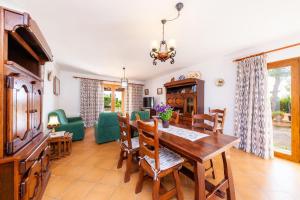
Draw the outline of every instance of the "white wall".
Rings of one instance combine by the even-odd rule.
[[[55,76],[59,77],[59,67],[54,63],[56,62],[48,62],[45,64],[44,73],[44,84],[43,103],[43,119],[44,129],[46,129],[48,120],[48,113],[58,108],[58,102],[59,98],[53,94],[53,79],[51,81],[48,81],[47,76],[48,72],[52,70],[53,76],[54,79],[54,75]]]
[[[235,85],[236,77],[236,64],[231,61],[240,56],[234,56],[230,55],[232,56],[217,57],[208,61],[201,62],[197,65],[192,66],[164,75],[145,81],[145,89],[149,89],[149,96],[153,96],[155,99],[155,104],[158,104],[162,102],[165,103],[166,99],[165,89],[163,95],[157,95],[156,90],[158,88],[164,88],[163,85],[164,83],[169,82],[172,77],[178,78],[182,74],[186,74],[190,71],[200,71],[202,74],[202,78],[205,82],[205,99],[204,103],[205,107],[205,112],[208,112],[208,107],[217,108],[227,108],[227,115],[225,125],[225,133],[229,134],[233,134],[234,106]],[[276,61],[300,56],[300,47],[296,47],[268,54],[267,57],[267,62],[272,62]],[[281,47],[283,45],[273,44],[271,45],[266,45],[259,47],[254,50],[248,51],[248,53],[244,53],[244,55],[249,55],[253,53],[259,52],[270,49],[275,48]],[[222,78],[226,81],[223,87],[219,87],[215,86],[215,80],[218,78]]]
[[[119,78],[103,76],[91,75],[83,74],[75,72],[61,70],[60,73],[61,92],[59,98],[59,108],[60,108],[64,109],[68,117],[69,116],[79,116],[80,114],[80,79],[75,79],[74,76],[99,79],[105,80],[116,81],[120,81],[120,79]],[[139,81],[129,80],[130,83],[135,83],[144,84],[144,82],[143,81]]]
[[[175,71],[169,74],[158,77],[154,79],[148,80],[145,83],[145,89],[149,89],[149,96],[154,96],[156,105],[162,102],[165,103],[166,99],[165,100],[166,95],[165,92],[161,95],[156,95],[156,88],[164,88],[163,85],[164,83],[169,82],[172,77],[178,78],[182,74],[186,75],[190,71],[200,71],[202,75],[201,80],[202,78],[205,82],[204,100],[205,112],[208,112],[208,107],[215,108],[228,108],[227,121],[225,124],[225,132],[232,133],[233,129],[232,125],[233,119],[234,96],[235,86],[235,66],[231,58],[223,58],[215,59],[210,61],[204,62],[197,65],[188,67],[178,71]],[[223,87],[217,87],[215,84],[215,79],[222,78],[226,81]]]

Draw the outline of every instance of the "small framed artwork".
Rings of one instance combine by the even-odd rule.
[[[144,92],[145,95],[149,95],[149,89],[145,89]]]
[[[161,88],[157,88],[157,94],[159,95],[163,94],[163,89]]]
[[[58,77],[55,76],[53,82],[53,91],[54,95],[59,96],[60,92],[60,79],[59,81]]]

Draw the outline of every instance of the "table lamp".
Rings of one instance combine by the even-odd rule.
[[[55,115],[51,116],[50,115],[48,123],[47,128],[52,129],[51,132],[53,133],[55,132],[55,128],[57,128],[60,124],[59,120],[58,122],[58,117]]]

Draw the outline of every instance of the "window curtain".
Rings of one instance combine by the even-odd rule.
[[[142,108],[143,104],[143,87],[142,85],[130,84],[129,83],[127,90],[126,89],[126,94],[124,99],[125,103],[125,112],[129,113],[130,116],[133,111],[138,111]]]
[[[267,87],[268,79],[266,57],[267,56],[263,55],[261,56],[251,57],[238,62],[237,71],[235,105],[234,134],[240,138],[239,148],[245,151],[266,159],[273,157],[273,134],[271,114],[271,105]]]
[[[93,127],[98,118],[100,112],[103,112],[104,108],[103,89],[103,85],[101,81],[88,79],[81,79],[80,82],[80,114],[84,122],[86,128],[87,127]]]

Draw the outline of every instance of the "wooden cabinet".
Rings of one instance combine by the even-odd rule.
[[[204,82],[203,80],[195,79],[190,78],[190,79],[181,80],[177,81],[173,81],[165,84],[164,85],[166,88],[166,104],[167,104],[174,108],[174,110],[179,110],[180,112],[180,123],[185,123],[190,124],[192,120],[191,119],[192,113],[204,113]]]
[[[42,196],[50,175],[49,167],[50,165],[50,154],[48,140],[48,134],[43,133],[42,118],[43,92],[43,66],[45,62],[52,61],[52,54],[36,23],[27,13],[21,13],[0,7],[0,37],[1,41],[0,46],[0,131],[0,200],[39,200]]]

